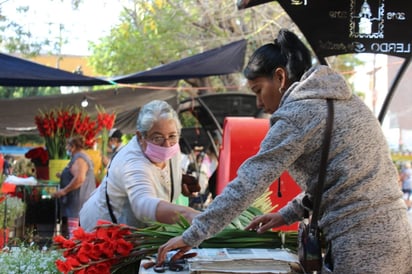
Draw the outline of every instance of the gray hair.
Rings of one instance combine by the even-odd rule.
[[[153,100],[142,107],[139,113],[137,120],[137,130],[141,132],[144,135],[153,127],[154,123],[160,120],[173,120],[175,121],[178,133],[180,134],[182,126],[180,122],[179,118],[175,110],[167,102],[159,100]]]

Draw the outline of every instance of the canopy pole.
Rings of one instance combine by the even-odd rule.
[[[209,115],[213,121],[220,135],[223,136],[223,130],[216,118],[216,117],[210,109],[202,99],[198,97],[199,98],[196,98],[199,103],[205,110]],[[214,152],[215,152],[217,156],[219,152],[215,144],[214,144],[212,136],[209,133],[208,136],[213,146]]]
[[[385,99],[379,114],[378,119],[381,124],[382,124],[388,109],[393,96],[396,89],[399,84],[402,77],[405,73],[411,61],[412,55],[412,54],[406,58],[398,72],[395,78]]]

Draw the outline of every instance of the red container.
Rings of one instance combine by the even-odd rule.
[[[0,229],[0,248],[2,248],[8,243],[9,233],[9,229],[7,228],[5,229]]]
[[[219,163],[217,171],[216,190],[217,194],[220,194],[228,183],[235,178],[239,167],[244,161],[258,152],[261,142],[265,136],[269,128],[269,123],[268,119],[245,117],[226,117],[224,122],[222,142],[219,155]],[[280,182],[281,197],[278,197],[278,191],[279,183],[277,179],[271,184],[272,196],[271,194],[272,205],[277,205],[276,211],[281,208],[301,192],[300,188],[288,173],[285,172],[281,175]],[[281,227],[275,230],[289,231],[297,229],[297,223],[295,224]]]

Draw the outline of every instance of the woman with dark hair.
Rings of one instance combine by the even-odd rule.
[[[84,150],[84,138],[81,136],[74,136],[67,140],[66,151],[71,158],[68,164],[59,175],[60,179],[60,190],[53,194],[55,198],[60,198],[61,212],[62,217],[67,218],[67,226],[69,237],[73,237],[72,232],[79,227],[79,213],[82,206],[96,187],[96,183],[95,178],[93,164],[90,158]]]
[[[158,264],[164,263],[167,251],[178,249],[177,257],[220,231],[262,194],[281,173],[287,170],[304,191],[277,212],[259,216],[246,227],[261,233],[270,229],[302,220],[306,208],[302,203],[303,196],[314,197],[318,181],[326,122],[328,116],[327,99],[333,101],[334,115],[327,169],[320,209],[319,225],[328,244],[328,259],[323,266],[322,273],[412,273],[412,231],[402,193],[399,188],[397,171],[391,159],[387,143],[379,123],[368,107],[355,95],[350,90],[343,77],[327,66],[317,65],[312,66],[310,52],[294,33],[281,29],[276,40],[257,49],[252,56],[244,72],[251,90],[256,94],[258,106],[271,114],[269,131],[261,144],[259,152],[245,161],[238,170],[237,177],[226,186],[222,194],[218,195],[205,211],[196,217],[189,228],[181,236],[173,238],[159,248]]]

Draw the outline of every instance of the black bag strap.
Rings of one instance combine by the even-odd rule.
[[[334,105],[332,99],[327,99],[328,114],[326,124],[321,161],[318,182],[315,189],[315,194],[313,202],[313,210],[310,225],[310,229],[318,229],[318,220],[320,212],[320,206],[321,202],[324,183],[326,175],[327,162],[328,158],[331,139],[333,125],[334,115]]]
[[[115,215],[114,214],[112,207],[110,203],[110,201],[107,189],[108,181],[109,168],[110,168],[112,161],[117,154],[118,152],[117,150],[111,158],[109,166],[107,167],[106,180],[105,190],[106,202],[109,212],[112,222],[112,223],[117,224],[117,219]]]
[[[107,184],[108,182],[106,177],[106,187],[105,191],[106,197],[106,201],[109,212],[112,222],[113,223],[117,224],[117,219],[115,215],[114,214],[113,210],[111,206],[110,201],[107,190]]]
[[[170,178],[171,186],[170,203],[174,202],[173,201],[174,191],[174,178],[172,165],[172,161],[170,158],[169,162]]]

